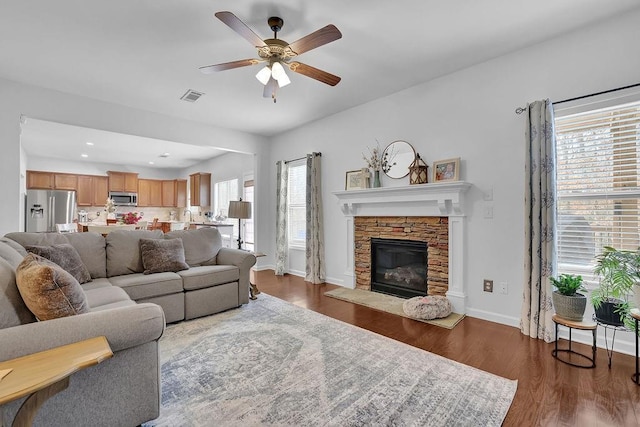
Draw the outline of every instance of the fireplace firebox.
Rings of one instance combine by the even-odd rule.
[[[389,294],[407,298],[427,295],[427,243],[418,241],[375,238],[371,238],[371,291]]]

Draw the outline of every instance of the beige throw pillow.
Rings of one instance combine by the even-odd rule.
[[[76,249],[70,244],[66,243],[64,244],[56,244],[49,246],[37,246],[33,245],[24,247],[27,251],[43,257],[51,261],[59,266],[72,275],[80,284],[88,282],[92,280],[89,271],[82,261],[80,256]]]
[[[69,273],[56,264],[36,254],[28,253],[16,270],[16,282],[21,296],[29,310],[40,320],[47,320],[89,312],[89,307],[85,295],[78,281]]]
[[[140,243],[141,256],[144,269],[144,274],[149,274],[163,272],[175,272],[188,269],[189,267],[185,260],[185,254],[183,244],[181,239],[147,239],[141,238]]]

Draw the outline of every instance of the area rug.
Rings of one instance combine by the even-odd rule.
[[[343,300],[401,316],[426,323],[431,324],[449,329],[452,329],[465,317],[464,314],[452,313],[445,318],[429,320],[417,319],[404,313],[403,306],[405,299],[376,292],[359,289],[339,288],[326,292],[324,295]]]
[[[237,309],[169,326],[160,341],[162,388],[160,417],[144,426],[387,426],[501,426],[516,392],[517,381],[507,379],[464,365],[288,303],[262,293],[258,299]]]

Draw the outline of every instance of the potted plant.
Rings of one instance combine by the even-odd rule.
[[[610,247],[604,247],[602,252],[596,258],[596,266],[593,272],[600,277],[599,286],[592,292],[591,297],[596,313],[596,317],[600,322],[618,326],[625,325],[632,328],[633,323],[629,314],[630,310],[629,297],[635,289],[635,294],[639,295],[640,273],[640,249],[635,251],[621,250]]]
[[[587,291],[583,284],[583,277],[569,274],[562,274],[557,278],[550,278],[551,282],[556,289],[552,294],[553,304],[557,315],[567,320],[582,321],[586,307],[586,296],[577,291]]]

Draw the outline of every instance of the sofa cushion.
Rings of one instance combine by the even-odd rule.
[[[139,242],[140,238],[157,239],[162,238],[163,234],[161,230],[117,230],[109,233],[106,237],[106,255],[107,277],[111,277],[136,273],[142,273],[144,270],[140,253],[140,246]]]
[[[140,249],[144,270],[143,274],[148,274],[166,272],[177,272],[189,268],[185,261],[185,255],[181,238],[169,239],[143,239],[140,239]]]
[[[183,291],[182,280],[178,274],[171,272],[166,272],[147,275],[140,273],[136,273],[125,275],[112,277],[108,279],[113,285],[118,286],[125,290],[128,295],[134,300],[170,294]]]
[[[16,282],[21,295],[26,305],[39,320],[47,320],[84,313],[89,311],[86,297],[80,285],[74,277],[56,264],[38,255],[29,253],[16,270]]]
[[[72,275],[80,284],[91,281],[91,277],[89,272],[83,263],[77,250],[70,243],[65,243],[48,246],[43,246],[31,245],[24,247],[27,251],[43,257],[51,261],[59,266]]]
[[[114,285],[106,278],[97,278],[89,282],[82,284],[82,287],[85,292],[89,290],[94,289],[105,287],[111,287]]]
[[[4,259],[0,259],[0,329],[11,327],[33,322],[36,320],[34,316],[25,304],[21,296],[16,283],[16,278],[14,268],[9,262]]]
[[[111,286],[97,288],[93,289],[85,290],[85,294],[89,305],[92,311],[98,307],[117,302],[126,301],[130,301],[131,299],[125,291],[121,288],[116,286],[110,285]]]
[[[67,240],[78,252],[82,260],[89,272],[92,278],[102,278],[106,277],[106,240],[101,234],[84,232],[82,233],[66,233],[63,235]]]
[[[176,230],[165,234],[165,239],[181,238],[183,243],[186,263],[190,266],[211,265],[215,265],[218,252],[222,246],[222,242],[220,234],[216,228],[210,227],[206,228],[186,230]]]
[[[2,258],[10,264],[13,269],[17,268],[20,263],[26,254],[26,252],[22,253],[17,250],[13,245],[19,246],[24,251],[23,247],[15,242],[11,245],[11,240],[3,237],[0,241],[0,258]]]
[[[178,272],[183,281],[183,286],[185,290],[194,290],[226,283],[237,281],[239,280],[239,271],[238,267],[230,265],[215,265],[213,266],[203,266],[193,267],[188,270]]]
[[[31,245],[47,246],[64,243],[69,243],[64,234],[53,232],[12,232],[7,234],[4,236],[14,241],[25,247]]]

